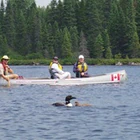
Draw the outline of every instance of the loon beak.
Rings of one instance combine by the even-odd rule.
[[[73,99],[76,99],[76,97],[74,97],[71,95],[67,96],[65,99],[65,101],[69,101]]]
[[[72,97],[72,99],[76,99],[76,97]]]

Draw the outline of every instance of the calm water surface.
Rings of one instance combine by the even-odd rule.
[[[89,73],[92,75],[101,74],[111,72],[118,70],[125,69],[128,75],[128,79],[125,83],[119,84],[106,84],[96,85],[74,86],[59,86],[37,85],[13,86],[9,88],[4,87],[0,87],[0,140],[139,140],[140,138],[140,80],[140,66],[89,66]],[[25,77],[48,77],[49,75],[47,66],[12,66],[15,72]],[[55,107],[50,104],[59,101],[63,102],[65,97],[70,94],[78,98],[72,101],[73,104],[75,100],[84,103],[88,103],[92,105],[91,107],[74,107],[70,108],[62,107]],[[72,66],[64,66],[64,70],[70,71],[72,74]]]

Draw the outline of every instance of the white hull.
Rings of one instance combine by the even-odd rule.
[[[12,79],[10,80],[10,84],[13,85],[29,85],[33,84],[38,85],[44,84],[49,85],[81,85],[92,84],[96,84],[113,83],[118,83],[123,82],[127,79],[127,75],[125,71],[126,70],[122,70],[120,71],[114,72],[101,75],[91,77],[87,78],[80,78],[64,79],[50,79],[32,78],[16,79],[18,80]],[[0,85],[5,85],[8,83],[5,80],[1,79],[0,80]]]

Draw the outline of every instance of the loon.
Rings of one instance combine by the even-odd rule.
[[[72,107],[73,106],[71,102],[70,104],[70,100],[75,99],[77,98],[72,96],[73,95],[68,95],[67,97],[66,95],[65,102],[66,103],[62,103],[56,102],[58,103],[54,103],[51,105],[58,106],[63,106]]]
[[[77,100],[75,103],[75,106],[90,106],[92,105],[86,103],[84,104],[80,104]]]

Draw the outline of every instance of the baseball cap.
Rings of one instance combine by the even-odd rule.
[[[10,58],[6,55],[4,55],[1,59],[1,60],[6,59],[4,60],[9,60]]]
[[[58,57],[56,55],[54,58],[53,56],[53,60],[58,60]]]
[[[80,58],[84,59],[84,56],[83,55],[79,55],[79,59],[82,59]]]

